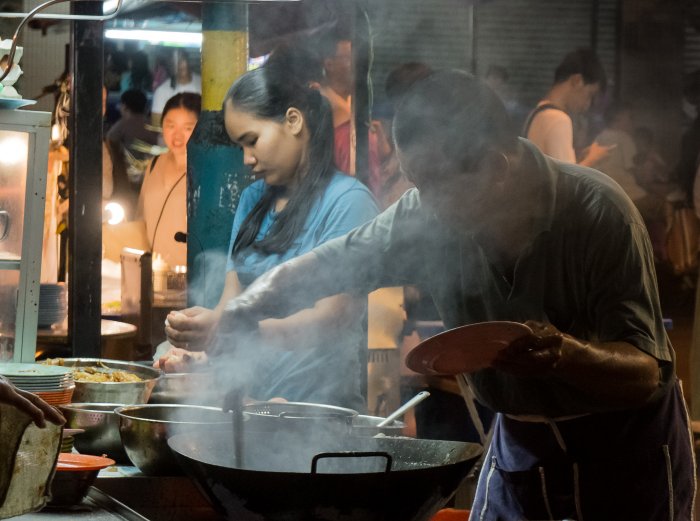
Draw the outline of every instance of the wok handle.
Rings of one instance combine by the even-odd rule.
[[[329,458],[354,458],[377,457],[382,457],[386,459],[386,466],[384,472],[387,473],[391,471],[393,460],[392,456],[388,453],[379,451],[373,452],[364,452],[347,451],[343,452],[337,452],[319,453],[313,457],[311,467],[311,474],[317,474],[317,465],[319,460]]]

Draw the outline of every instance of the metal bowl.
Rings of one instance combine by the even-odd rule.
[[[76,434],[73,439],[74,446],[78,452],[84,454],[101,455],[105,454],[119,463],[130,464],[129,460],[123,447],[119,430],[119,418],[113,411],[124,404],[86,403],[73,403],[58,407],[66,419],[66,428],[84,429],[83,433]]]
[[[156,385],[149,399],[149,403],[160,404],[166,404],[171,403],[176,404],[215,405],[221,402],[222,398],[219,390],[209,385],[212,380],[212,376],[210,373],[198,372],[192,373],[166,373],[161,376]]]
[[[72,400],[77,403],[100,403],[133,404],[147,403],[152,392],[162,373],[158,369],[132,362],[116,360],[93,358],[67,358],[63,360],[63,366],[74,367],[103,366],[112,369],[120,370],[132,373],[140,377],[143,381],[137,382],[82,382],[76,381]]]
[[[123,446],[129,458],[145,475],[176,475],[182,473],[167,444],[167,439],[173,435],[186,432],[201,432],[205,437],[213,426],[231,426],[232,415],[218,408],[193,405],[167,404],[149,404],[119,407],[114,411],[120,419],[120,432]]]
[[[395,420],[386,426],[378,427],[378,424],[386,418],[364,415],[358,415],[353,418],[352,425],[352,435],[372,437],[378,434],[382,434],[388,436],[402,436],[405,425],[403,422]]]
[[[56,471],[51,484],[51,499],[46,505],[53,507],[67,507],[79,504],[87,496],[89,489],[96,480],[99,470],[82,470],[78,471]]]

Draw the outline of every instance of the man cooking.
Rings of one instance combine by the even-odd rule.
[[[422,282],[430,290],[447,328],[485,321],[507,320],[527,323],[534,331],[503,349],[490,367],[467,375],[477,399],[499,413],[472,509],[472,520],[560,519],[591,520],[690,520],[694,494],[694,463],[686,410],[674,369],[674,354],[663,328],[650,244],[640,215],[620,188],[600,172],[547,158],[527,140],[515,138],[502,103],[486,86],[461,71],[443,71],[418,82],[400,104],[393,125],[401,168],[416,187],[374,220],[268,272],[228,305],[222,327],[267,316],[279,316],[324,296],[341,292],[364,293],[376,287]]]

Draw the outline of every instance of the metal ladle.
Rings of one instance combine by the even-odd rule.
[[[430,396],[430,393],[427,391],[421,391],[415,396],[379,423],[376,427],[383,427],[388,425],[396,419],[403,415],[407,411],[415,406]]]

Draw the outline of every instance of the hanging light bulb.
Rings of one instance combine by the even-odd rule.
[[[119,224],[124,221],[125,217],[125,212],[123,207],[118,203],[112,201],[106,204],[104,208],[104,214],[103,221],[106,221],[108,224],[113,225]]]

